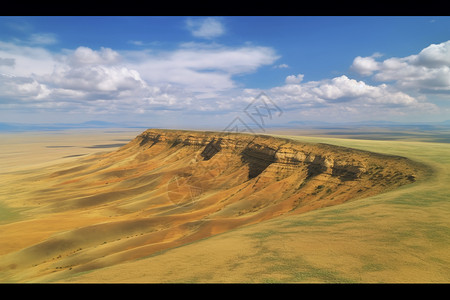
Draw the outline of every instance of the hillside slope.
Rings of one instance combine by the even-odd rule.
[[[424,166],[402,157],[378,154],[331,145],[300,142],[287,139],[260,135],[149,129],[116,151],[88,156],[72,162],[17,174],[11,188],[2,193],[2,202],[10,207],[22,209],[22,220],[1,225],[0,230],[4,238],[0,248],[0,281],[19,282],[49,280],[55,276],[62,278],[130,261],[190,243],[240,227],[261,222],[282,215],[294,215],[375,195],[421,179],[426,173]]]

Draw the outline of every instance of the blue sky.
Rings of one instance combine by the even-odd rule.
[[[450,17],[399,17],[283,16],[277,17],[235,16],[111,17],[58,17],[47,17],[0,17],[0,122],[36,123],[75,122],[98,120],[140,124],[149,127],[187,128],[194,127],[218,129],[225,126],[237,117],[250,117],[244,113],[249,104],[255,103],[250,109],[257,110],[256,99],[262,92],[268,99],[259,101],[274,104],[284,112],[277,118],[266,119],[267,123],[284,124],[295,121],[321,121],[334,122],[378,120],[404,122],[425,121],[441,121],[450,119]]]

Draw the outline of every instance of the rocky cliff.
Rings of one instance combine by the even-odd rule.
[[[228,164],[227,160],[232,160],[234,156],[239,157],[242,164],[248,166],[248,180],[261,175],[270,166],[281,172],[291,171],[302,168],[307,170],[306,179],[322,174],[338,178],[342,181],[358,180],[364,178],[380,185],[388,186],[392,185],[396,186],[414,182],[418,166],[405,158],[389,156],[324,144],[314,144],[302,143],[275,137],[260,135],[253,135],[219,132],[192,132],[173,130],[162,130],[152,129],[144,132],[135,139],[128,147],[138,144],[147,150],[158,143],[162,143],[171,148],[175,147],[179,148],[188,147],[193,151],[201,150],[199,159],[204,161],[211,160],[216,156],[216,160],[221,160],[221,164]]]

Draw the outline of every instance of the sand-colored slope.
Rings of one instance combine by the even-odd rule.
[[[357,201],[353,201],[300,214],[290,215],[243,227],[194,243],[159,253],[138,261],[132,261],[72,277],[55,277],[51,279],[66,282],[248,282],[329,282],[342,283],[351,282],[384,283],[450,283],[450,201],[450,154],[450,145],[434,143],[348,140],[325,138],[300,137],[301,141],[324,142],[398,155],[404,155],[433,167],[433,175],[422,181]]]
[[[22,219],[1,225],[0,230],[4,238],[0,243],[0,280],[18,282],[52,280],[64,278],[130,261],[194,242],[247,225],[254,224],[283,215],[297,214],[378,194],[421,179],[427,171],[422,165],[397,156],[388,156],[323,144],[296,142],[288,139],[238,134],[157,130],[148,130],[116,151],[91,155],[66,163],[9,175],[8,188],[2,189],[2,204],[14,208],[21,208]]]

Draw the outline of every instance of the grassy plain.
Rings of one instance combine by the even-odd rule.
[[[417,136],[413,137],[405,135],[394,140],[381,140],[381,133],[377,140],[363,139],[336,138],[319,134],[312,136],[299,136],[297,132],[273,132],[272,134],[308,142],[330,144],[387,154],[403,156],[430,166],[432,173],[425,179],[382,194],[296,215],[286,215],[259,223],[235,229],[181,246],[158,252],[147,257],[77,274],[60,272],[36,278],[36,282],[191,282],[218,282],[259,283],[288,282],[351,283],[355,282],[372,283],[399,283],[408,282],[419,283],[450,283],[450,144],[433,142],[429,138],[425,143]],[[14,184],[15,175],[22,176],[31,167],[50,166],[63,160],[73,160],[79,155],[114,149],[114,144],[125,143],[139,132],[117,132],[104,135],[92,134],[89,140],[82,135],[69,137],[73,143],[67,143],[67,135],[58,136],[50,135],[46,136],[52,143],[42,138],[26,139],[14,135],[15,148],[11,140],[1,144],[0,163],[5,172],[1,172],[3,187],[0,194],[4,201],[0,205],[1,235],[10,237],[0,243],[0,263],[4,254],[14,248],[19,249],[24,246],[24,238],[39,240],[70,228],[80,217],[97,224],[103,217],[95,214],[78,216],[55,216],[54,228],[41,227],[40,236],[26,237],[26,218],[21,222],[24,226],[14,240],[14,225],[24,217],[20,209],[13,209],[6,204],[14,199],[8,199],[8,185],[21,188]],[[35,219],[29,226],[39,226]],[[111,145],[91,148],[96,145]],[[63,217],[66,222],[58,222]]]

